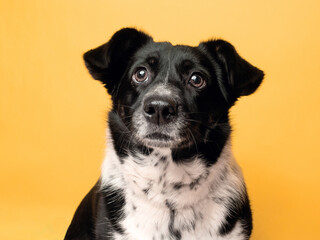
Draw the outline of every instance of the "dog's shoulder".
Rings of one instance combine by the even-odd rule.
[[[95,221],[93,217],[96,211],[95,207],[97,203],[97,199],[99,198],[98,193],[98,185],[96,184],[88,193],[81,202],[76,211],[73,218],[71,223],[67,231],[65,236],[65,240],[76,240],[74,239],[86,240],[93,239],[93,231],[95,223],[93,222]]]
[[[121,189],[117,189],[110,185],[102,186],[100,179],[88,193],[77,208],[72,221],[65,236],[65,240],[89,240],[96,239],[98,235],[100,240],[108,239],[116,233],[122,234],[123,230],[119,224],[122,213],[122,209],[124,205],[124,197]]]

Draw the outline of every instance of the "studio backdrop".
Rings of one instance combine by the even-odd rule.
[[[123,27],[136,27],[152,35],[155,41],[170,41],[174,44],[198,45],[199,41],[217,38],[222,38],[232,43],[243,57],[266,73],[262,86],[252,96],[244,97],[230,111],[233,126],[232,147],[236,158],[243,170],[252,206],[254,223],[253,240],[319,239],[320,193],[320,156],[319,152],[320,118],[320,31],[320,2],[316,0],[293,1],[205,0],[196,1],[186,0],[138,1],[78,0],[0,0],[0,194],[0,239],[13,240],[37,239],[41,240],[62,239],[78,204],[86,193],[99,178],[101,165],[105,150],[106,115],[112,103],[102,85],[91,78],[84,65],[82,58],[84,52],[107,41],[113,33]]]

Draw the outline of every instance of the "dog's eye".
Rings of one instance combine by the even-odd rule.
[[[189,80],[189,83],[194,87],[199,89],[204,87],[206,84],[205,80],[203,78],[200,74],[196,73],[192,74]]]
[[[148,72],[146,68],[142,67],[141,67],[139,68],[138,68],[132,77],[135,82],[140,83],[148,80]]]

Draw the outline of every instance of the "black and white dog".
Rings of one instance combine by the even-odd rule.
[[[83,200],[77,210],[64,239],[73,239],[158,240],[163,239],[206,240],[249,239],[252,227],[251,211],[244,181],[240,170],[231,153],[230,138],[231,128],[229,123],[228,112],[239,97],[253,93],[260,84],[264,76],[263,72],[249,63],[239,56],[232,45],[222,40],[214,40],[200,43],[197,47],[178,45],[174,46],[168,42],[154,42],[152,38],[144,33],[128,27],[119,31],[105,44],[84,54],[85,63],[93,78],[102,82],[112,97],[113,106],[108,116],[108,124],[106,157],[103,163],[101,178]]]

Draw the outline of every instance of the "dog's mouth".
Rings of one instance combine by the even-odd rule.
[[[143,137],[138,137],[140,142],[149,147],[168,148],[172,147],[176,145],[177,145],[178,141],[171,136],[170,135],[158,132],[154,132],[146,135]]]
[[[149,134],[144,138],[151,140],[153,140],[160,141],[169,142],[173,140],[172,137],[166,134],[161,133],[157,132]]]
[[[179,135],[171,136],[171,135],[159,132],[154,132],[146,135],[142,137],[143,136],[137,136],[138,141],[148,147],[165,148],[179,148],[190,144],[188,139],[184,137]]]

